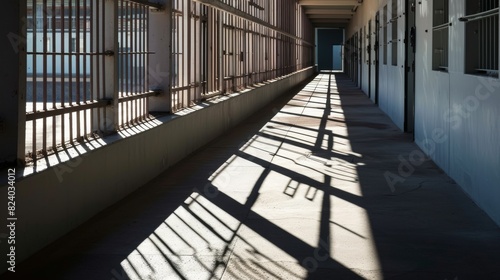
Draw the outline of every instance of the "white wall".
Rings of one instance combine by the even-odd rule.
[[[465,1],[450,1],[450,15],[452,24],[450,28],[449,57],[449,72],[445,73],[432,70],[432,8],[433,2],[429,0],[423,0],[421,5],[417,6],[416,117],[415,136],[417,144],[432,157],[434,161],[462,187],[480,207],[486,211],[500,225],[500,82],[498,78],[488,78],[464,74],[465,42],[465,24],[458,21],[459,17],[465,14]]]
[[[398,19],[398,37],[400,40],[397,45],[398,49],[398,66],[393,66],[391,60],[391,44],[388,45],[387,56],[387,65],[383,64],[383,43],[382,28],[380,31],[379,50],[379,62],[380,66],[379,79],[379,106],[391,119],[400,129],[404,129],[404,67],[405,47],[403,43],[403,39],[405,35],[405,17],[403,16]],[[372,33],[375,28],[375,15],[377,11],[382,12],[384,6],[388,5],[388,20],[392,18],[391,9],[392,1],[398,1],[398,15],[404,14],[406,1],[400,0],[373,0],[371,1],[364,1],[355,14],[347,29],[347,33],[346,38],[350,38],[355,33],[365,26],[368,28],[368,21],[372,19]],[[366,64],[366,47],[364,44],[363,53],[363,73],[361,89],[368,95],[368,64]],[[388,32],[387,36],[388,42],[392,37],[392,30],[389,23],[387,30]],[[383,26],[382,17],[381,15],[380,20],[380,25]],[[372,92],[372,99],[374,102],[374,92]],[[372,63],[374,59],[372,56]]]
[[[244,93],[233,94],[228,98],[224,97],[214,102],[208,102],[197,108],[187,109],[185,115],[168,117],[161,119],[163,123],[144,132],[124,138],[106,139],[107,144],[103,147],[88,151],[73,152],[72,159],[49,167],[42,171],[16,180],[16,216],[21,217],[16,224],[16,259],[18,263],[83,223],[94,215],[118,201],[161,173],[168,168],[240,122],[271,101],[314,74],[313,68],[310,67]],[[0,195],[3,199],[3,205],[7,205],[7,186],[0,184]],[[6,253],[0,256],[0,273],[7,270]],[[2,252],[7,252],[7,242],[1,242],[0,248]],[[6,221],[6,211],[2,211],[1,220]],[[64,158],[66,154],[62,152],[58,157]],[[181,110],[177,115],[184,114]],[[8,180],[1,180],[3,184]]]
[[[468,195],[500,225],[500,79],[465,74],[465,57],[469,54],[465,53],[465,24],[457,19],[465,14],[465,0],[450,0],[450,15],[451,21],[449,46],[449,67],[448,72],[432,71],[432,64],[432,0],[416,1],[417,48],[416,54],[415,141],[435,162],[439,166],[463,188]],[[391,45],[388,46],[387,66],[383,64],[383,46],[380,46],[379,106],[387,114],[401,130],[404,124],[404,67],[403,69],[405,52],[403,41],[405,30],[405,19],[404,15],[398,19],[398,38],[402,38],[398,45],[398,66],[391,66]],[[346,38],[350,37],[371,19],[387,4],[389,13],[388,20],[393,17],[390,13],[392,1],[398,1],[399,14],[404,13],[406,0],[379,0],[377,1],[365,1],[359,8],[348,28]],[[387,38],[391,41],[392,31],[389,24]],[[361,85],[362,90],[366,90],[366,85]]]

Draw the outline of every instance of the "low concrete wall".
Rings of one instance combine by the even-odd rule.
[[[279,96],[313,75],[314,71],[312,67],[243,93],[239,93],[204,104],[197,109],[160,120],[162,124],[138,134],[124,138],[106,139],[107,144],[103,147],[88,151],[72,160],[51,167],[39,172],[16,180],[16,203],[16,263],[20,262],[78,226],[99,212],[120,200],[179,161],[237,124]],[[0,273],[7,270],[6,255],[8,245],[2,237],[1,244],[1,262]],[[7,186],[3,184],[0,188],[3,205],[7,206]],[[2,221],[6,221],[6,211],[2,211]],[[4,226],[0,234],[7,230]]]

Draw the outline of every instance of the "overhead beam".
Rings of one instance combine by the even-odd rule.
[[[353,17],[350,15],[337,15],[319,14],[312,14],[308,16],[310,20],[317,19],[350,19]]]
[[[357,6],[361,5],[363,1],[357,0],[299,0],[299,5],[308,6]]]
[[[342,24],[338,23],[340,24],[318,24],[312,26],[315,28],[347,28],[348,24]]]
[[[342,15],[354,15],[352,14],[356,13],[351,10],[330,9],[328,9],[328,8],[326,9],[306,9],[304,10],[305,14],[309,15],[310,14],[323,14]]]

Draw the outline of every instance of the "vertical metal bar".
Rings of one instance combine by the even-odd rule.
[[[127,86],[125,95],[127,96],[131,95],[132,90],[132,54],[131,56],[132,48],[132,19],[131,2],[124,2],[126,13],[126,46],[125,44],[127,50],[126,55],[126,81]],[[124,112],[124,116],[122,120],[121,125],[125,125],[129,117],[129,102],[123,102],[122,107]]]
[[[139,23],[139,36],[140,42],[139,47],[141,63],[140,80],[140,86],[141,92],[146,92],[145,73],[146,60],[145,59],[146,57],[144,45],[145,43],[145,38],[144,36],[145,32],[144,27],[147,10],[145,6],[141,6],[141,11],[140,15],[141,15]],[[143,122],[146,112],[144,107],[143,107],[145,103],[148,103],[147,97],[146,99],[141,99],[139,105],[139,120]]]
[[[43,32],[43,41],[42,39],[43,48],[42,46],[43,52],[42,58],[43,68],[43,87],[42,91],[43,99],[42,110],[47,112],[47,93],[48,89],[47,80],[47,68],[48,60],[47,62],[48,51],[47,47],[48,43],[48,33],[47,31],[48,19],[47,15],[48,11],[47,4],[47,0],[43,0],[42,12]],[[47,118],[43,116],[42,123],[42,153],[45,154],[47,149]]]
[[[37,91],[37,53],[37,42],[38,24],[37,5],[36,0],[32,0],[32,7],[33,29],[33,47],[32,45],[33,53],[32,58],[33,62],[32,80],[32,90],[33,94],[32,107],[32,112],[37,112],[37,98],[38,100]],[[37,129],[36,120],[32,120],[32,158],[36,165],[36,134]]]
[[[487,60],[488,64],[486,69],[492,69],[492,60],[491,53],[492,49],[491,44],[492,36],[491,38],[492,30],[491,31],[492,23],[492,18],[490,17],[489,16],[486,20],[487,24],[487,32],[488,36],[486,37],[487,53],[486,52]],[[487,1],[486,9],[484,10],[489,10],[490,8],[490,3],[491,2]]]
[[[149,37],[149,32],[150,28],[149,23],[150,22],[148,9],[146,7],[145,9],[146,15],[144,40],[145,44],[145,51],[148,51],[149,47],[148,39]],[[150,65],[150,57],[151,56],[147,55],[145,56],[146,60],[145,62],[146,76],[145,78],[146,86],[145,90],[148,90],[150,85],[149,76],[148,74],[147,76],[147,69],[149,69]],[[147,109],[146,113],[149,113],[149,102],[146,102],[146,109]]]
[[[199,48],[194,47],[199,45],[199,44],[196,39],[197,39],[198,31],[198,26],[196,17],[197,15],[196,3],[191,3],[191,1],[189,1],[189,3],[194,6],[190,9],[190,15],[192,12],[192,15],[190,21],[193,31],[190,37],[191,45],[192,45],[191,49],[193,53],[192,52],[193,59],[188,61],[194,61],[192,69],[193,69],[192,78],[191,84],[192,82],[193,86],[192,90],[193,92],[193,100],[195,101],[197,100],[196,96],[197,96],[198,87],[194,85],[198,84],[198,68],[197,66],[200,62],[198,58],[198,52]]]
[[[94,21],[95,17],[94,8],[94,0],[90,0],[89,9],[89,24],[90,24],[88,33],[90,44],[90,51],[91,53],[95,52],[94,43],[94,31],[95,25]],[[95,93],[96,95],[94,84],[94,75],[95,71],[94,64],[94,56],[89,56],[90,64],[90,73],[89,77],[90,81],[90,96],[89,98],[93,101],[97,99]],[[90,110],[90,131],[92,131],[95,117],[94,116],[94,112],[100,110],[95,108]]]
[[[486,17],[487,29],[487,33],[488,35],[486,39],[487,51],[486,55],[487,57],[488,64],[486,69],[493,69],[492,64],[492,48],[491,44],[492,40],[492,17],[488,17],[487,19]],[[487,5],[486,3],[485,11],[490,9],[490,1],[486,1]]]
[[[52,64],[51,68],[52,72],[52,109],[56,109],[56,94],[57,90],[56,63],[56,54],[55,56],[56,48],[56,1],[52,0],[51,6],[52,16],[52,42],[51,40],[52,46]],[[52,118],[52,148],[55,152],[56,144],[56,118],[54,115]]]
[[[479,68],[486,68],[485,53],[485,42],[484,44],[485,38],[485,22],[484,20],[480,20],[479,25],[480,23],[480,39],[479,41],[480,47],[479,51],[480,55],[480,64]],[[485,1],[481,1],[479,4],[479,11],[483,10],[484,2]]]
[[[73,62],[74,54],[76,50],[76,41],[73,45],[74,40],[73,35],[73,4],[72,0],[69,0],[68,5],[69,10],[68,29],[68,36],[70,40],[70,53],[68,57],[69,59],[69,91],[68,89],[69,95],[69,106],[73,106]],[[69,115],[69,141],[73,144],[73,114],[72,111]]]
[[[144,43],[143,50],[145,52],[147,52],[149,48],[148,42],[149,32],[149,15],[148,8],[144,6],[144,16],[145,14],[144,23],[144,30],[143,39]],[[147,70],[149,67],[149,55],[145,53],[144,58],[144,65],[145,73],[144,82],[145,84],[144,89],[145,91],[149,89],[149,82],[148,80],[149,78],[147,74]],[[144,119],[148,119],[149,117],[149,100],[147,99],[145,100],[144,101]]]
[[[140,64],[139,73],[139,90],[141,93],[145,92],[144,87],[144,31],[144,26],[145,8],[142,4],[140,7],[139,5],[139,24],[138,22],[139,30],[139,66]],[[139,121],[143,121],[144,114],[143,101],[146,99],[140,99],[138,104],[139,112],[137,117]]]
[[[185,20],[186,22],[186,13],[185,8],[184,9],[185,4],[183,0],[181,4],[180,2],[180,8],[182,12],[182,17],[180,21],[182,28],[179,28],[180,42],[182,47],[180,48],[179,67],[180,86],[184,86],[188,83],[186,83],[186,78],[187,76],[185,72],[184,62],[186,55],[187,50],[187,46],[185,38],[186,25]],[[179,99],[180,106],[184,107],[185,105],[185,90],[181,90],[183,91],[179,91],[180,97],[180,101]]]
[[[123,97],[125,94],[125,54],[126,56],[125,49],[125,16],[124,12],[125,6],[125,1],[119,0],[119,9],[118,13],[119,21],[119,30],[118,28],[119,36],[119,44],[118,48],[119,52],[119,93],[119,97]],[[118,124],[121,125],[123,121],[124,115],[123,103],[119,103],[119,119]]]
[[[84,48],[83,63],[83,75],[84,79],[83,88],[83,99],[84,103],[87,103],[88,99],[87,94],[87,87],[88,79],[87,70],[88,54],[87,56],[88,50],[87,46],[88,40],[87,41],[88,31],[88,26],[87,28],[88,20],[88,5],[87,0],[84,0],[83,3],[84,14],[83,16],[84,20],[83,35],[83,44]],[[89,133],[88,129],[89,125],[88,120],[88,110],[84,110],[83,114],[84,120],[84,130],[83,128],[84,137],[87,137]]]
[[[128,46],[129,50],[129,90],[127,93],[128,96],[131,96],[135,94],[135,73],[134,69],[135,65],[134,45],[135,39],[135,24],[134,13],[135,15],[134,8],[134,3],[130,2],[127,2],[127,6],[129,13],[128,22],[129,20],[129,34],[128,32],[129,44]],[[124,126],[129,123],[132,117],[133,113],[133,102],[128,101],[125,102],[127,110],[126,113],[126,117],[123,121]]]
[[[499,43],[498,35],[499,37],[498,22],[498,15],[494,17],[495,21],[494,22],[494,30],[493,34],[494,38],[494,47],[493,49],[494,59],[493,59],[495,63],[494,70],[499,70],[499,64],[498,66],[499,61],[498,54],[499,50],[498,41]]]
[[[490,66],[491,63],[490,58],[490,20],[491,18],[489,17],[485,19],[482,20],[484,21],[486,26],[485,33],[486,33],[485,40],[485,63],[486,61],[485,69],[491,69]],[[489,1],[485,0],[482,9],[482,11],[485,11],[489,9]]]
[[[76,46],[76,42],[73,50],[73,39],[74,41],[73,34],[73,5],[72,0],[69,0],[68,6],[69,10],[68,29],[68,35],[70,40],[70,44],[69,65],[69,100],[70,106],[72,105],[73,77],[73,70],[72,66],[73,58],[73,53],[75,52]],[[70,125],[71,127],[72,123],[70,120]]]
[[[218,57],[217,62],[218,84],[218,88],[220,92],[224,92],[224,85],[223,80],[224,76],[223,67],[223,34],[222,16],[221,12],[217,10],[216,12],[217,16],[217,59]]]
[[[130,70],[129,61],[129,29],[128,31],[130,22],[128,6],[129,8],[129,3],[125,1],[121,1],[122,7],[122,15],[123,21],[122,32],[123,36],[122,49],[123,64],[122,65],[123,87],[123,91],[122,96],[127,96],[129,91],[129,68]],[[126,103],[122,103],[122,123],[125,115],[125,109]]]
[[[146,58],[148,56],[145,52],[147,51],[146,46],[147,35],[146,22],[147,18],[148,10],[146,6],[142,6],[141,17],[141,63],[143,71],[142,70],[141,77],[141,84],[142,92],[146,92],[147,91],[146,84],[146,71],[147,67]]]
[[[176,73],[172,76],[172,87],[177,87],[178,73],[178,43],[179,45],[178,36],[178,14],[174,12],[172,21],[173,27],[174,32],[172,37],[173,43],[172,42],[173,48],[172,47],[173,56],[172,54],[173,64],[172,62],[173,67],[172,72]],[[177,109],[177,91],[172,91],[171,105],[173,110],[176,111]],[[172,7],[176,8],[177,6],[175,5]]]
[[[137,3],[134,3],[133,6],[133,40],[134,56],[133,54],[134,60],[134,64],[133,68],[134,72],[134,78],[133,83],[134,91],[134,95],[138,95],[138,70],[139,66],[138,55],[138,19],[139,21],[138,7],[139,7]],[[134,122],[134,121],[137,117],[137,104],[136,100],[130,102],[133,109],[130,119],[128,121]]]
[[[121,0],[123,8],[122,15],[124,19],[124,24],[123,31],[124,35],[123,50],[123,54],[124,62],[122,67],[124,78],[124,89],[123,96],[129,96],[131,90],[130,88],[131,74],[130,76],[131,66],[131,60],[130,53],[131,49],[130,44],[130,32],[131,24],[130,3],[126,1]],[[121,121],[118,125],[124,125],[126,122],[128,114],[128,102],[124,102],[120,104],[121,112]]]
[[[192,101],[192,89],[191,85],[193,77],[192,78],[191,71],[191,67],[188,66],[190,61],[191,61],[192,51],[192,44],[191,40],[192,32],[191,28],[192,24],[191,5],[192,1],[190,0],[189,0],[185,2],[186,6],[187,6],[185,11],[186,19],[185,17],[185,22],[187,25],[187,30],[186,38],[187,42],[186,47],[186,68],[187,82],[188,88],[186,92],[187,92],[187,100],[186,107],[190,105]],[[196,61],[193,63],[196,64]]]
[[[101,19],[102,8],[98,0],[94,0],[95,16],[95,25],[93,31],[95,34],[95,47],[94,52],[98,53],[102,53],[101,48],[101,42],[99,34],[102,28]],[[102,83],[101,62],[101,55],[96,55],[95,59],[95,63],[96,81],[95,80],[96,87],[96,91],[95,95],[98,100],[103,98]],[[100,132],[105,130],[102,128],[101,115],[103,110],[100,108],[97,110],[97,124],[98,124],[97,128]]]
[[[81,79],[80,62],[81,56],[80,40],[81,40],[80,36],[81,32],[80,27],[81,16],[80,12],[81,6],[80,0],[76,0],[76,31],[75,29],[76,35],[76,103],[80,106],[80,93]],[[79,138],[81,137],[81,121],[80,116],[81,116],[80,112],[77,112],[77,118],[76,123],[77,129],[77,133],[76,137]]]
[[[65,34],[66,8],[63,1],[61,1],[61,30],[60,34],[61,38],[61,47],[60,45],[61,51],[61,72],[60,76],[61,84],[60,91],[61,107],[65,107],[65,93],[66,79],[65,75],[66,71],[66,65],[65,61],[66,55],[66,51],[65,44],[67,40]],[[61,136],[60,142],[64,147],[65,139],[65,134],[66,126],[64,115],[60,117],[61,131],[60,130]],[[71,46],[68,46],[68,50],[69,48]]]

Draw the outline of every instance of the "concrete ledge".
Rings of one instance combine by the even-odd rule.
[[[276,98],[313,75],[315,70],[311,67],[242,93],[238,93],[209,102],[197,109],[189,109],[183,113],[160,119],[157,125],[135,135],[105,140],[104,147],[79,152],[77,148],[73,152],[81,155],[56,165],[47,167],[42,171],[18,179],[16,183],[16,254],[16,263],[20,262],[83,223],[96,214],[120,200],[171,166],[239,123]],[[0,188],[3,205],[7,206],[7,186],[5,180]],[[0,273],[7,270],[6,254],[2,254]],[[1,242],[0,252],[7,252],[9,244]],[[6,221],[6,211],[2,211],[2,221]],[[0,233],[6,232],[5,227]]]

